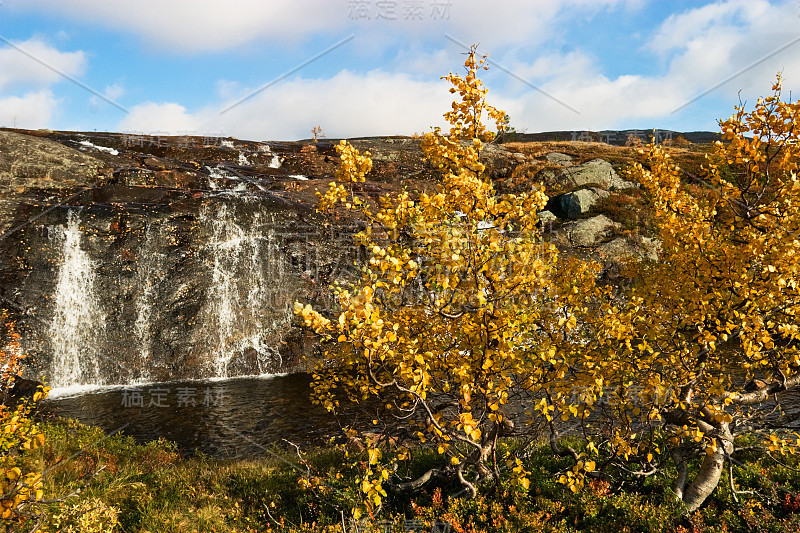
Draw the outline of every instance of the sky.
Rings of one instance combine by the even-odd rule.
[[[613,129],[718,130],[718,120],[730,117],[740,100],[750,105],[770,92],[777,73],[782,72],[784,97],[800,94],[800,1],[734,0],[723,1],[637,0],[190,0],[0,0],[0,127],[184,135],[230,136],[250,140],[292,140],[310,138],[316,125],[330,138],[415,134],[440,126],[452,100],[444,75],[463,72],[464,53],[473,42],[490,60],[490,69],[483,74],[489,103],[505,110],[517,132],[594,131]]]

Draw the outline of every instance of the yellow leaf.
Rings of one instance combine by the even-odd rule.
[[[376,448],[372,448],[368,450],[369,459],[369,463],[374,465],[375,464],[379,461],[382,455],[380,450]]]

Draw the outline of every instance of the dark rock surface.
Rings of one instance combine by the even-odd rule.
[[[334,149],[338,141],[259,142],[205,137],[154,137],[106,133],[0,130],[0,299],[21,332],[23,345],[34,364],[28,377],[43,378],[51,385],[159,381],[291,371],[304,368],[303,356],[313,353],[316,339],[298,327],[291,308],[297,300],[324,310],[334,308],[329,284],[354,279],[364,253],[351,238],[362,226],[345,211],[323,216],[316,212],[316,190],[326,190],[340,161]],[[551,167],[547,179],[557,181],[565,195],[553,198],[542,216],[548,237],[565,249],[611,262],[628,255],[653,258],[657,246],[619,240],[619,224],[594,211],[598,201],[629,186],[605,159],[582,160],[562,153],[549,153],[543,158]],[[370,198],[401,190],[426,191],[433,189],[437,176],[422,159],[419,138],[389,137],[350,140],[361,152],[370,151],[374,169],[356,192]],[[500,185],[531,161],[529,157],[503,145],[488,145],[483,154],[489,176]]]
[[[196,137],[144,137],[109,133],[29,132],[0,130],[0,254],[0,299],[17,322],[33,364],[31,374],[57,386],[87,383],[120,383],[268,373],[303,368],[302,356],[313,351],[313,340],[293,326],[292,304],[298,299],[323,309],[332,307],[333,299],[328,287],[331,281],[353,279],[361,252],[351,239],[359,224],[341,212],[331,217],[315,213],[316,189],[326,189],[339,163],[334,142],[258,142]],[[433,173],[422,160],[419,140],[397,137],[352,140],[358,150],[371,152],[374,163],[370,182],[360,185],[360,193],[373,197],[408,186],[410,190],[432,188]],[[506,149],[492,147],[486,153],[490,173],[503,176],[518,162]]]

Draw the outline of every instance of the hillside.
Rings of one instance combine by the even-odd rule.
[[[68,383],[122,383],[137,379],[168,379],[239,375],[299,369],[312,340],[293,327],[290,306],[296,299],[324,306],[332,302],[327,284],[352,277],[362,252],[351,240],[360,223],[343,211],[327,217],[316,213],[316,191],[327,188],[339,163],[333,141],[259,142],[217,137],[154,137],[115,133],[0,130],[0,228],[1,232],[0,296],[21,328],[25,349],[34,356],[34,376],[59,376]],[[624,179],[624,170],[637,156],[632,148],[597,142],[533,141],[487,145],[482,156],[499,192],[524,191],[543,182],[551,199],[546,212],[540,213],[547,237],[563,250],[605,262],[607,279],[616,280],[618,258],[628,254],[656,256],[659,244],[649,238],[650,221],[641,190]],[[422,159],[419,140],[405,137],[352,139],[358,150],[371,152],[374,168],[358,192],[373,198],[399,190],[424,191],[432,189],[437,177]],[[695,181],[710,145],[674,141],[668,151],[686,172],[686,179]],[[89,346],[99,362],[92,369],[77,361],[80,346]],[[85,325],[77,333],[68,324],[74,315]],[[56,351],[67,361],[53,360]]]

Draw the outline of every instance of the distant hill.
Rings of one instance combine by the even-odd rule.
[[[711,143],[721,139],[719,132],[702,131],[682,132],[655,129],[643,130],[628,129],[624,130],[580,131],[555,131],[535,133],[512,133],[504,136],[501,142],[533,142],[556,141],[576,141],[599,142],[620,146],[625,145],[630,137],[636,137],[645,142],[649,142],[654,135],[658,142],[681,137],[692,143],[698,144],[703,143]]]

